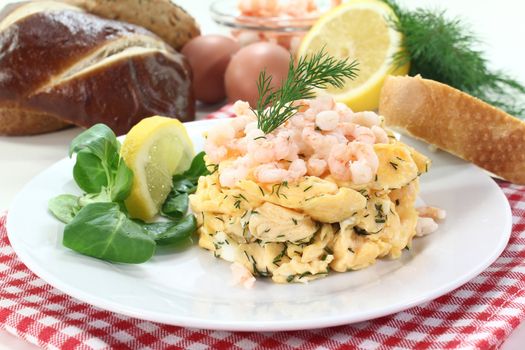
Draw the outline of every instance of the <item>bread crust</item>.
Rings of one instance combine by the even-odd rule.
[[[477,165],[514,183],[525,184],[525,123],[490,105],[476,98],[442,83],[417,77],[398,77],[390,76],[386,80],[381,92],[379,113],[384,116],[387,125],[402,129],[411,135],[427,142]]]
[[[71,125],[56,118],[52,114],[39,111],[35,111],[17,108],[0,108],[0,135],[19,136],[40,134],[63,129]]]
[[[183,9],[169,0],[121,0],[117,1],[113,0],[63,0],[66,2],[80,7],[93,14],[106,18],[123,21],[144,27],[157,35],[178,51],[190,40],[200,34],[200,29],[194,18]]]
[[[171,55],[156,52],[128,57],[124,60],[116,60],[89,71],[77,75],[31,95],[25,102],[30,107],[55,113],[63,120],[87,128],[96,123],[106,123],[118,136],[126,133],[143,118],[158,115],[176,118],[183,122],[194,120],[195,108],[191,82],[188,76],[190,70],[189,65],[181,54]]]

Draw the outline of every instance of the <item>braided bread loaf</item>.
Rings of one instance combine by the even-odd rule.
[[[178,118],[185,122],[194,118],[194,99],[192,95],[190,69],[184,57],[146,29],[127,23],[104,19],[88,13],[78,7],[55,1],[35,1],[11,5],[0,12],[0,134],[21,135],[41,133],[59,129],[71,124],[87,127],[97,123],[106,123],[119,135],[125,133],[142,118],[157,114]]]

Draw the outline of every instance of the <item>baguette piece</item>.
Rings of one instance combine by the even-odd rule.
[[[381,92],[379,108],[379,113],[385,117],[386,124],[392,127],[399,128],[416,137],[475,164],[501,177],[518,184],[525,184],[525,123],[478,99],[442,83],[417,77],[390,76],[386,80]]]
[[[190,15],[182,8],[169,0],[62,0],[68,3],[78,6],[95,15],[114,20],[118,20],[144,27],[157,35],[178,51],[190,40],[200,34],[200,29],[194,18]]]

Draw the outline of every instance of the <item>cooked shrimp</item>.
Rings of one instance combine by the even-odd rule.
[[[273,17],[278,15],[280,10],[278,0],[241,0],[238,5],[240,10],[242,14],[250,16],[261,17]]]
[[[297,153],[305,156],[309,156],[314,153],[314,151],[305,141],[302,136],[302,133],[305,127],[306,128],[313,129],[313,124],[309,124],[311,125],[308,125],[303,128],[295,128],[291,129],[292,138],[292,142],[297,146]]]
[[[290,165],[288,171],[288,181],[294,181],[302,177],[307,173],[307,169],[305,161],[302,159],[295,159]]]
[[[328,95],[322,95],[312,100],[306,100],[306,104],[310,107],[305,111],[305,115],[308,114],[308,115],[313,114],[314,119],[318,113],[324,111],[331,110],[335,107],[335,103],[334,98]]]
[[[236,117],[231,119],[230,122],[231,125],[236,132],[237,133],[242,132],[244,131],[246,126],[254,120],[250,117],[246,115],[240,115]]]
[[[370,128],[359,125],[357,125],[355,129],[354,134],[355,141],[363,142],[364,143],[373,145],[376,141],[376,139],[375,135]]]
[[[428,206],[424,206],[422,207],[416,208],[417,211],[420,217],[433,218],[431,219],[438,220],[442,220],[446,218],[446,211],[442,209],[436,207]]]
[[[292,161],[299,157],[298,156],[299,146],[294,143],[292,132],[285,130],[281,131],[275,137],[273,134],[265,135],[257,130],[251,131],[247,143],[247,152],[252,159],[257,163],[265,163],[282,160],[287,160]]]
[[[313,176],[318,176],[318,177],[325,173],[325,170],[326,172],[328,166],[326,161],[322,159],[318,159],[313,157],[309,159],[308,158],[307,167],[307,174]]]
[[[245,154],[247,150],[247,146],[248,140],[245,138],[237,138],[232,140],[226,145],[227,149],[233,151],[234,153],[241,154]]]
[[[265,183],[277,183],[281,182],[286,181],[292,182],[302,177],[307,173],[307,169],[304,160],[300,159],[297,159],[291,163],[288,170],[279,167],[278,163],[263,164],[257,167],[253,172],[254,176],[258,182]]]
[[[350,170],[352,177],[352,182],[356,184],[365,184],[371,182],[374,177],[375,173],[368,163],[364,159],[360,159],[350,163]]]
[[[254,162],[262,164],[271,162],[275,160],[274,144],[265,139],[260,139],[256,140],[248,140],[247,150],[248,154],[254,161]]]
[[[352,122],[370,128],[375,125],[378,126],[380,125],[381,121],[379,117],[376,113],[369,111],[366,111],[362,112],[358,112],[353,114]]]
[[[228,151],[227,146],[231,141],[235,140],[236,132],[229,122],[228,123],[220,124],[213,128],[208,131],[207,138],[206,142],[204,146],[204,150],[212,162],[217,163],[223,160],[227,157]]]
[[[323,135],[317,132],[312,128],[305,128],[302,133],[302,137],[307,145],[311,147],[313,151],[319,158],[323,159],[327,158],[330,152],[331,148],[335,145],[339,143],[338,139],[334,136],[330,135]]]
[[[339,124],[337,128],[339,129],[344,136],[346,136],[349,141],[357,141],[370,144],[375,144],[376,138],[372,130],[367,127],[353,123],[349,122],[344,122]]]
[[[317,11],[317,7],[314,0],[289,0],[286,6],[281,5],[283,6],[283,12],[293,17],[302,17],[310,13]]]
[[[253,161],[249,156],[245,155],[245,156],[237,158],[230,166],[224,167],[220,169],[219,180],[221,186],[228,187],[234,187],[238,181],[246,179],[249,173],[249,169],[253,166]]]
[[[262,130],[258,129],[256,123],[251,123],[246,126],[245,130],[245,134],[246,134],[245,138],[251,141],[253,140],[256,141],[263,138],[267,138]]]
[[[339,102],[337,103],[336,104],[335,109],[338,113],[340,118],[340,122],[352,122],[354,113],[353,112],[346,104]]]
[[[352,180],[353,183],[358,184],[364,184],[372,181],[377,171],[379,162],[372,146],[368,144],[356,142],[352,142],[346,145],[344,144],[339,144],[333,147],[328,160],[328,166],[332,175],[337,179],[345,181]]]
[[[239,100],[232,105],[232,109],[233,113],[237,116],[241,116],[245,115],[250,116],[256,117],[255,116],[252,111],[248,102]]]
[[[370,177],[367,182],[371,181],[377,172],[379,165],[379,160],[374,150],[373,145],[369,144],[362,143],[356,142],[351,142],[350,145],[351,148],[356,160],[365,160],[367,167],[371,168],[371,173]],[[353,173],[354,177],[355,176],[359,175]]]
[[[383,128],[376,125],[373,125],[370,130],[371,130],[375,137],[376,141],[376,143],[389,143],[389,139],[387,134]]]
[[[249,270],[243,265],[237,262],[235,262],[230,265],[230,268],[232,273],[234,286],[238,284],[243,286],[244,288],[248,289],[252,288],[256,280]]]
[[[294,143],[293,132],[287,130],[283,130],[278,133],[276,138],[272,140],[274,147],[274,156],[275,160],[285,160],[292,161],[298,158],[299,146]]]
[[[209,130],[207,136],[207,141],[217,146],[222,146],[229,142],[230,140],[234,139],[236,135],[236,131],[228,121],[227,123],[217,125]]]
[[[335,137],[338,141],[340,143],[345,143],[345,144],[349,141],[347,137],[342,133],[338,130],[337,129],[325,135],[330,135]]]
[[[228,152],[226,147],[224,146],[216,146],[215,144],[207,142],[204,146],[204,150],[207,155],[208,156],[210,161],[214,163],[218,163],[226,158]]]
[[[432,218],[428,217],[418,217],[416,227],[416,236],[421,237],[429,234],[435,232],[438,228],[438,224]]]
[[[315,119],[315,123],[317,127],[324,131],[331,131],[337,128],[337,126],[339,122],[339,115],[336,111],[330,110],[326,110],[328,111],[323,111],[317,114]]]
[[[347,181],[351,179],[351,174],[349,165],[352,155],[348,145],[344,144],[336,144],[331,150],[327,162],[330,172],[335,178],[340,180]]]
[[[261,183],[278,183],[284,181],[287,176],[287,170],[278,167],[277,163],[266,163],[268,164],[263,164],[259,166],[254,169],[253,174],[256,180]]]
[[[302,114],[296,114],[289,119],[288,123],[294,128],[304,128],[307,122]]]
[[[222,187],[229,187],[231,188],[234,187],[237,182],[246,178],[248,173],[248,169],[244,167],[240,166],[238,167],[230,167],[222,169],[219,176],[219,181]]]

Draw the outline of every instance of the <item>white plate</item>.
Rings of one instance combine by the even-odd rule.
[[[421,178],[421,196],[425,202],[446,209],[448,216],[435,234],[415,240],[412,250],[405,252],[400,260],[383,260],[365,270],[343,273],[332,273],[326,278],[306,284],[277,285],[260,278],[250,291],[231,285],[229,263],[215,258],[212,254],[195,246],[185,251],[171,254],[158,254],[148,262],[140,265],[124,265],[107,263],[72,252],[61,245],[63,226],[47,212],[47,203],[50,198],[63,193],[80,193],[72,178],[73,160],[62,159],[33,179],[16,197],[9,212],[7,223],[10,242],[21,260],[45,281],[69,295],[104,309],[143,319],[182,326],[212,329],[253,331],[288,330],[326,327],[367,320],[390,314],[433,299],[454,289],[477,275],[498,257],[506,245],[510,236],[512,219],[508,202],[496,183],[481,170],[443,152],[432,153],[421,143],[405,138],[408,142],[432,159],[434,164],[429,173]],[[202,148],[202,132],[217,121],[204,121],[186,124],[197,150]]]

